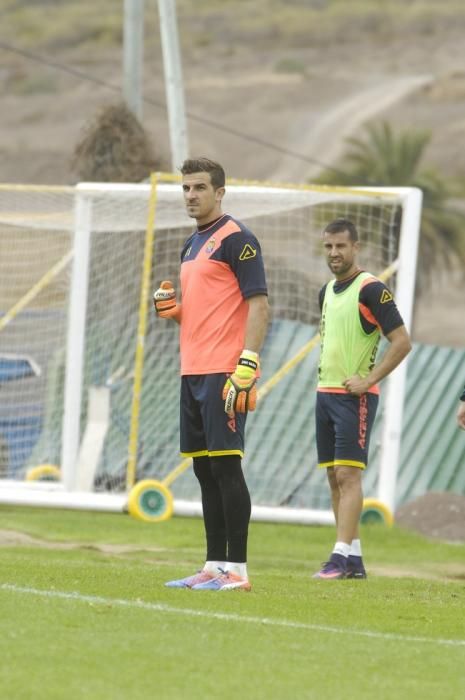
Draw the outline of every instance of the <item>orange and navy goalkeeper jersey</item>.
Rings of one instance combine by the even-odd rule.
[[[255,236],[240,222],[225,214],[215,221],[196,230],[186,242],[181,254],[181,271],[182,317],[180,331],[181,375],[233,372],[240,354],[244,348],[245,332],[248,313],[247,299],[257,295],[267,294],[265,272],[260,246]]]

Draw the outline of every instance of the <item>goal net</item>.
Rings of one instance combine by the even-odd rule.
[[[179,386],[178,327],[155,317],[151,307],[151,294],[162,279],[178,280],[180,250],[194,227],[184,211],[180,182],[165,182],[161,176],[150,185],[82,184],[75,187],[0,186],[0,500],[45,503],[45,491],[58,503],[89,507],[96,503],[124,505],[130,487],[148,477],[169,485],[178,512],[200,512],[198,485],[188,464],[179,457]],[[262,371],[257,412],[248,416],[244,467],[256,516],[274,519],[313,518],[324,523],[332,518],[325,472],[316,468],[314,409],[318,355],[319,291],[330,275],[321,250],[321,231],[328,222],[340,216],[352,219],[361,233],[361,267],[388,280],[407,325],[411,316],[421,199],[419,190],[403,188],[391,191],[316,187],[276,187],[228,182],[223,209],[245,223],[258,237],[264,254],[272,318],[261,357]],[[365,476],[365,495],[378,497],[393,508],[403,400],[404,370],[393,372],[393,386],[384,391],[372,437],[370,467]]]

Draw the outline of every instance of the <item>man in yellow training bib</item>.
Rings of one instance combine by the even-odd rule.
[[[359,535],[359,521],[363,505],[362,472],[366,467],[370,435],[378,404],[378,382],[389,374],[405,357],[411,349],[410,339],[391,293],[384,283],[358,267],[359,236],[355,225],[347,219],[337,219],[325,227],[323,234],[323,245],[329,267],[335,278],[321,289],[319,298],[321,313],[321,345],[316,405],[316,434],[319,467],[326,468],[337,529],[336,542],[329,559],[313,577],[323,579],[366,578]],[[390,343],[380,362],[375,362],[381,332]]]

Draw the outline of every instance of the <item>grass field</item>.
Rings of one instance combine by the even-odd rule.
[[[141,523],[123,515],[2,507],[0,514],[0,696],[14,700],[95,699],[254,699],[348,698],[385,700],[391,698],[458,700],[465,697],[465,546],[433,542],[395,528],[365,525],[362,535],[369,576],[367,581],[317,581],[310,578],[333,544],[333,528],[277,525],[252,523],[248,566],[253,592],[201,592],[167,589],[162,585],[167,579],[193,573],[203,558],[203,524],[197,519],[176,518],[156,525]]]

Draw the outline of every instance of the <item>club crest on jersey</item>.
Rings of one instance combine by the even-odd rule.
[[[256,257],[256,249],[254,249],[251,245],[247,243],[244,247],[239,257],[239,260],[242,261],[250,259]]]
[[[388,290],[384,290],[382,293],[380,300],[381,305],[382,304],[387,303],[393,300],[393,296],[392,295]]]
[[[215,238],[211,238],[208,242],[205,248],[205,252],[208,254],[212,253],[215,247],[215,242],[216,244]]]

